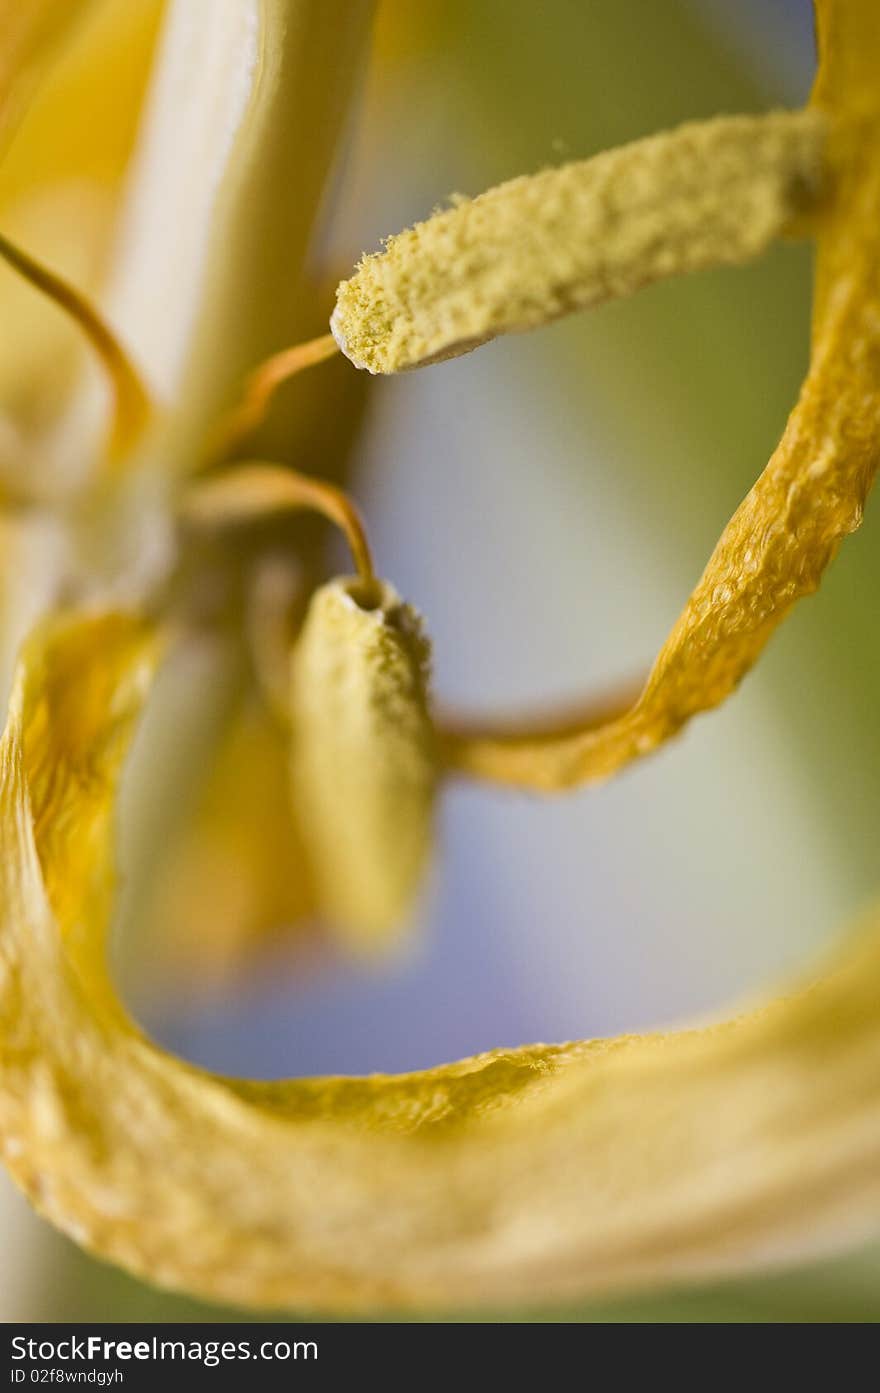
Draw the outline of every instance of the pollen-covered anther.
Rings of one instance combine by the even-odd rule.
[[[373,373],[394,373],[464,353],[499,335],[532,328],[609,299],[625,296],[652,282],[671,275],[750,260],[783,232],[794,231],[798,217],[815,205],[823,190],[825,118],[815,110],[720,118],[687,125],[581,161],[513,180],[453,207],[389,239],[383,253],[364,257],[352,278],[340,284],[330,327],[341,349],[354,364]]]
[[[373,591],[365,594],[362,580],[341,578],[316,591],[293,656],[291,709],[294,746],[292,769],[294,789],[316,877],[319,901],[327,915],[356,948],[367,950],[380,946],[404,919],[419,887],[431,840],[436,773],[435,741],[428,706],[429,645],[418,616],[387,583],[377,582]]]

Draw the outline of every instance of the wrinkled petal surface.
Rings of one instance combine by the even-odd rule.
[[[336,1308],[546,1299],[668,1278],[720,1272],[820,1253],[880,1230],[880,934],[864,934],[816,985],[725,1025],[683,1033],[497,1052],[414,1075],[251,1083],[214,1078],[163,1053],[129,1023],[106,976],[103,938],[112,891],[111,831],[116,780],[153,666],[153,636],[134,618],[113,615],[64,619],[38,633],[26,648],[0,753],[0,872],[3,882],[0,940],[0,1133],[7,1165],[40,1209],[86,1247],[154,1281],[243,1305]]]

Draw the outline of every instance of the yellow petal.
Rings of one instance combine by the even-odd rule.
[[[18,119],[0,165],[0,202],[5,208],[34,189],[64,185],[73,180],[114,188],[124,173],[134,138],[164,0],[42,0],[1,0],[0,31],[3,35],[1,72],[32,86],[28,102],[19,104]],[[7,48],[9,32],[17,42],[15,52]],[[28,81],[36,68],[40,80],[35,84]],[[26,39],[29,52],[23,54],[21,46]]]
[[[294,651],[292,679],[293,793],[310,855],[320,908],[352,944],[368,950],[384,943],[409,909],[421,879],[430,846],[436,776],[433,731],[427,707],[429,646],[417,614],[386,584],[375,594],[365,595],[363,580],[334,581],[315,593]]]
[[[343,352],[358,366],[375,373],[394,373],[469,351],[500,334],[529,329],[609,299],[626,295],[660,278],[722,264],[736,264],[756,256],[814,202],[821,187],[825,123],[817,112],[802,111],[692,123],[584,161],[508,182],[389,239],[384,253],[364,258],[353,277],[339,286],[331,327]]]
[[[337,1309],[543,1300],[806,1257],[854,1243],[880,1230],[880,934],[872,928],[814,986],[723,1026],[676,1034],[498,1052],[414,1075],[260,1083],[222,1080],[185,1065],[153,1046],[125,1018],[103,968],[103,942],[112,885],[110,839],[115,780],[151,671],[152,638],[136,620],[107,616],[64,620],[38,634],[26,648],[0,753],[0,1136],[7,1165],[39,1209],[80,1243],[150,1280],[241,1305]]]
[[[814,0],[819,47],[820,67],[812,99],[821,108],[839,112],[844,111],[856,116],[878,111],[877,55],[880,44],[880,14],[873,0]]]
[[[21,107],[25,93],[64,36],[88,8],[88,0],[32,0],[24,6],[17,0],[2,0],[0,7],[0,126],[0,133],[7,134],[4,128],[10,124]]]

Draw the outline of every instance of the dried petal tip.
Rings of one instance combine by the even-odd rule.
[[[330,327],[342,352],[357,366],[374,373],[393,373],[464,353],[500,334],[529,329],[609,299],[623,296],[666,276],[754,258],[818,198],[821,182],[825,119],[814,110],[695,122],[587,160],[515,179],[450,209],[388,240],[385,252],[363,258],[353,278],[340,284]]]
[[[430,843],[436,765],[433,732],[427,706],[429,646],[417,615],[382,581],[368,594],[361,580],[337,580],[316,592],[293,658],[294,784],[316,880],[319,903],[330,920],[356,947],[370,949],[383,944],[405,915],[416,892]]]

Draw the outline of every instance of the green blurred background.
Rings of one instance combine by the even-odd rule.
[[[878,801],[878,651],[873,638],[877,522],[871,510],[862,531],[846,545],[819,594],[796,611],[738,696],[658,757],[606,788],[545,805],[487,790],[453,789],[444,808],[443,849],[413,947],[377,974],[338,964],[304,981],[277,956],[212,996],[154,990],[134,1004],[153,1033],[188,1057],[228,1071],[258,1075],[417,1067],[499,1044],[607,1033],[710,1014],[797,968],[871,901],[877,882],[873,820]],[[422,374],[372,384],[354,474],[384,573],[427,614],[435,642],[438,693],[444,700],[488,709],[567,697],[640,670],[656,650],[730,514],[776,444],[806,363],[810,269],[809,248],[783,245],[755,266],[658,286],[635,298]],[[794,104],[806,97],[812,71],[812,24],[808,0],[545,0],[540,6],[521,0],[386,0],[320,249],[322,261],[342,268],[455,191],[472,193],[517,173],[591,153],[692,117]],[[155,1291],[87,1258],[33,1217],[3,1179],[0,1314],[5,1321],[254,1319]],[[493,1319],[592,1321],[873,1321],[880,1313],[880,1250],[872,1249],[809,1269],[556,1311],[493,1312]]]

